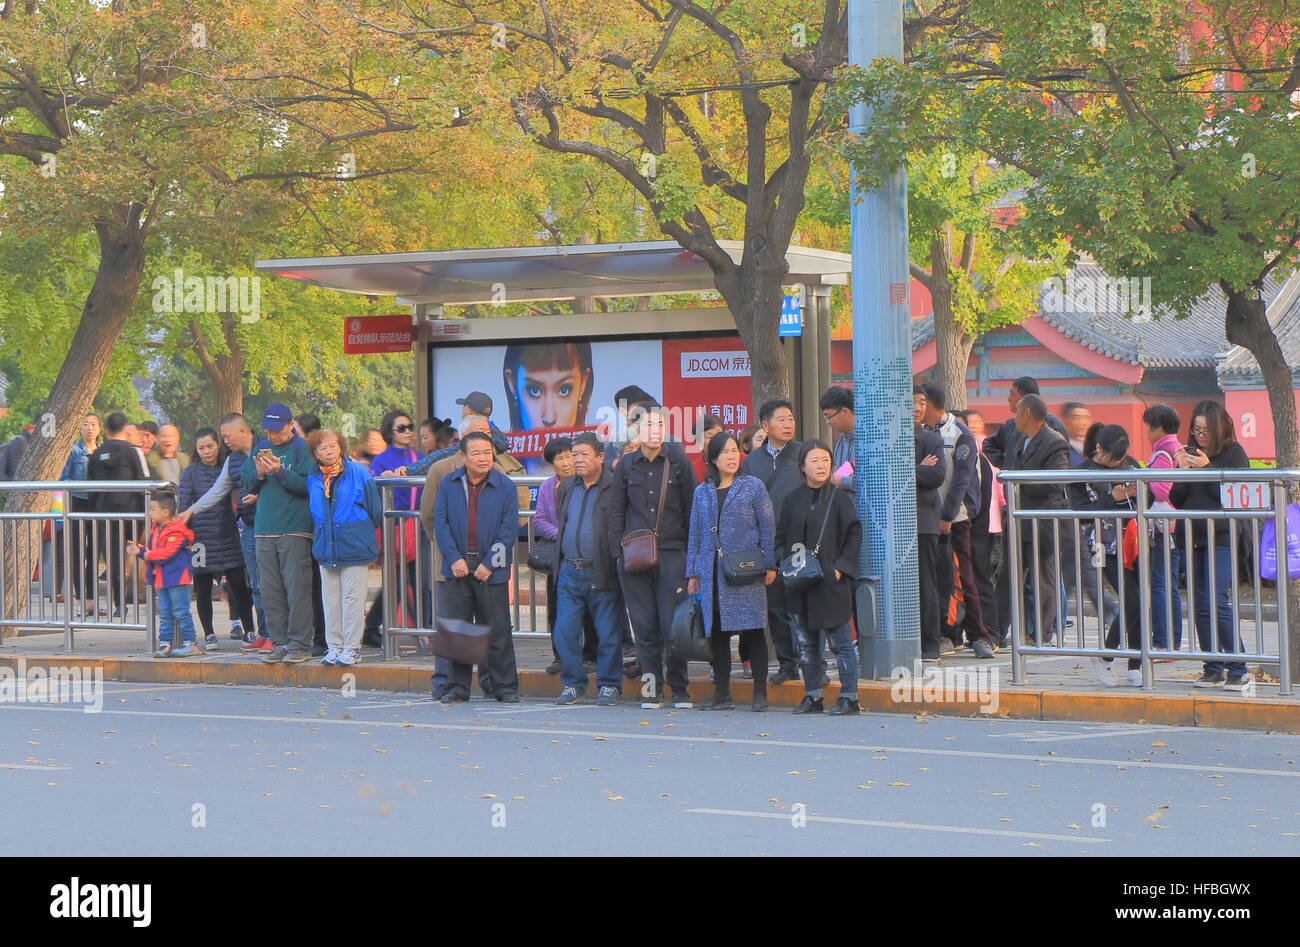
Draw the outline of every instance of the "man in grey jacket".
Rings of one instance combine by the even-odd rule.
[[[778,522],[779,532],[782,504],[786,496],[805,481],[797,463],[802,443],[795,439],[795,417],[793,405],[785,399],[770,399],[759,408],[759,420],[767,437],[763,445],[749,454],[741,465],[740,472],[757,477],[767,488]],[[768,614],[769,629],[779,665],[777,673],[771,676],[770,683],[777,684],[798,679],[798,659],[788,617],[783,583],[777,581],[767,586]]]

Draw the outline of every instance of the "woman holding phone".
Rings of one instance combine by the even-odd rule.
[[[1194,606],[1198,641],[1201,651],[1227,653],[1245,650],[1235,630],[1232,600],[1234,581],[1231,547],[1233,534],[1226,521],[1192,521],[1192,545],[1189,572],[1194,588]],[[1248,468],[1250,460],[1236,439],[1233,421],[1221,404],[1207,400],[1197,404],[1192,413],[1189,444],[1175,454],[1179,469]],[[1169,501],[1174,508],[1186,510],[1221,510],[1219,481],[1201,483],[1174,483],[1169,492]],[[1205,661],[1202,675],[1193,685],[1200,687],[1223,686],[1226,690],[1242,691],[1249,680],[1244,661]],[[1211,611],[1213,607],[1217,631],[1217,648],[1211,632]],[[1211,562],[1213,566],[1213,583],[1210,577]]]
[[[741,657],[751,662],[754,674],[752,711],[767,709],[766,587],[776,579],[774,510],[763,482],[751,475],[738,475],[741,454],[736,436],[724,431],[712,436],[705,451],[707,478],[694,489],[690,519],[686,564],[687,594],[702,596],[705,634],[711,642],[714,695],[697,706],[702,710],[735,709],[730,693],[731,663],[730,635],[739,634]],[[739,583],[728,580],[724,557],[759,562],[764,571],[755,579]]]
[[[861,524],[848,492],[831,486],[832,456],[831,449],[818,440],[806,441],[799,452],[799,465],[805,483],[791,491],[783,502],[776,540],[778,563],[793,554],[815,555],[822,577],[809,588],[792,592],[787,585],[787,604],[792,628],[800,651],[806,695],[794,714],[819,714],[824,712],[823,691],[827,678],[824,648],[828,646],[836,658],[841,693],[831,715],[853,715],[861,712],[857,698],[858,668],[850,624],[853,612],[853,580],[858,576],[861,539]]]

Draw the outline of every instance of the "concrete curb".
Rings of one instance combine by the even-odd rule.
[[[999,690],[996,710],[984,715],[977,695],[948,689],[915,699],[895,700],[891,684],[872,681],[859,684],[859,698],[863,711],[971,717],[985,716],[1037,720],[1061,720],[1248,729],[1300,733],[1300,701],[1272,698],[1219,696],[1198,693],[1172,694],[1051,690],[1004,686]],[[291,687],[339,687],[344,673],[353,674],[357,689],[418,693],[429,691],[429,667],[363,664],[349,669],[324,667],[314,661],[299,665],[265,665],[255,660],[154,659],[150,657],[102,658],[8,655],[0,656],[0,665],[16,671],[23,660],[27,670],[62,668],[101,669],[106,680],[129,682]],[[527,697],[544,698],[559,695],[560,678],[537,670],[520,671],[521,691]],[[803,698],[802,686],[795,681],[768,687],[769,705],[774,708],[794,707]],[[752,683],[734,680],[731,689],[739,711],[743,712],[752,699]],[[692,683],[691,695],[698,700],[712,692],[709,683]],[[825,690],[828,707],[838,697],[838,685],[830,684]]]

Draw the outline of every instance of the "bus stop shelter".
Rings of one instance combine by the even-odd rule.
[[[391,297],[400,306],[410,306],[414,332],[414,398],[419,415],[449,414],[446,393],[438,385],[451,366],[464,372],[470,350],[542,342],[718,339],[720,345],[744,349],[734,340],[735,320],[727,306],[703,304],[692,308],[651,308],[656,296],[716,293],[713,274],[705,261],[671,240],[591,245],[488,248],[406,253],[261,260],[255,264],[259,271],[323,288],[376,298]],[[820,393],[830,382],[830,296],[832,287],[846,285],[851,266],[849,254],[792,245],[787,254],[786,290],[800,301],[799,334],[782,339],[789,351],[787,388],[797,405],[801,437],[829,436],[817,406]],[[457,306],[530,303],[573,299],[573,313],[465,319]],[[630,298],[637,300],[634,310],[599,312],[595,299]],[[625,383],[638,383],[667,403],[664,393],[636,378],[635,365],[624,363]],[[744,247],[739,241],[721,241],[721,246],[739,262]],[[665,360],[679,357],[679,347],[665,350]],[[743,400],[752,420],[754,409],[746,392]],[[734,392],[740,379],[733,369],[730,383]],[[607,382],[614,372],[606,368],[601,374]],[[488,390],[489,377],[474,390]],[[444,357],[448,351],[457,353],[454,363]],[[747,355],[743,383],[748,387]],[[690,360],[681,355],[682,371]]]

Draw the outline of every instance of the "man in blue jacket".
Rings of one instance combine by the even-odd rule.
[[[444,589],[440,597],[440,615],[490,627],[487,664],[479,668],[480,683],[491,680],[492,694],[500,702],[519,703],[518,679],[509,612],[508,589],[513,547],[518,535],[519,502],[514,484],[494,467],[494,449],[491,436],[475,431],[463,436],[459,446],[466,464],[446,476],[439,485],[434,516],[435,539],[443,559]],[[453,661],[442,703],[469,701],[472,666]]]

